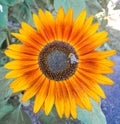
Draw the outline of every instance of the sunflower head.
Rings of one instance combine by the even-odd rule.
[[[100,103],[100,97],[105,98],[105,94],[98,84],[103,84],[110,85],[114,82],[103,74],[113,73],[113,69],[110,67],[114,65],[114,62],[106,58],[116,53],[115,50],[104,51],[102,52],[95,49],[109,40],[105,31],[98,32],[99,25],[98,23],[92,24],[93,16],[86,18],[86,10],[82,11],[74,21],[73,16],[73,10],[71,7],[66,14],[61,6],[60,6],[55,19],[49,11],[44,12],[40,9],[37,15],[33,13],[33,18],[36,29],[24,22],[21,23],[21,27],[18,33],[12,33],[13,36],[20,40],[23,44],[13,44],[9,46],[5,53],[8,57],[15,59],[5,65],[6,69],[7,68],[12,70],[6,74],[5,78],[15,78],[15,80],[10,84],[10,88],[13,88],[13,92],[25,91],[21,101],[26,101],[35,96],[34,107],[34,113],[37,113],[42,107],[48,116],[54,104],[58,114],[61,119],[64,114],[68,119],[71,115],[75,119],[77,115],[76,106],[89,110],[93,110],[89,98],[90,97]]]

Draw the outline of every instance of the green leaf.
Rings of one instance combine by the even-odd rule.
[[[29,22],[32,20],[31,10],[28,4],[29,3],[24,2],[24,3],[19,4],[13,7],[12,10],[13,16],[12,14],[13,18],[15,18],[20,24],[22,21]],[[18,12],[18,10],[19,10],[19,11]]]
[[[2,101],[4,102],[0,102],[0,120],[6,115],[12,111],[13,111],[14,107],[12,105],[6,104],[6,100]]]
[[[86,0],[86,5],[87,13],[89,16],[93,14],[93,15],[98,13],[98,12],[102,11],[102,7],[101,6],[97,0]]]
[[[8,97],[12,94],[12,89],[8,88],[9,85],[12,80],[13,79],[8,79],[8,80],[4,78],[4,77],[8,70],[2,67],[0,69],[0,102],[7,98]]]
[[[2,66],[6,63],[8,62],[8,57],[6,56],[4,56],[0,58],[0,66]]]
[[[44,10],[45,8],[46,10],[46,2],[48,2],[48,0],[47,1],[45,0],[34,0],[34,2],[35,8],[39,9],[40,8]]]
[[[81,120],[76,119],[72,120],[74,119],[67,119],[66,122],[66,124],[85,124],[80,121]]]
[[[59,7],[60,7],[62,6],[64,9],[66,13],[67,11],[71,6],[73,8],[75,17],[81,12],[81,10],[85,9],[85,0],[54,0],[54,6],[56,11],[58,11]]]
[[[47,117],[44,112],[41,114],[40,113],[39,119],[40,123],[43,124],[66,124],[66,122],[65,118],[62,119],[61,120],[57,114],[56,109],[55,111],[55,107],[50,113]]]
[[[4,4],[3,5],[0,1],[1,8],[2,6],[2,11],[0,11],[0,30],[7,28],[8,20],[8,6]],[[3,35],[3,34],[2,33],[2,35]]]
[[[27,114],[28,113],[26,113],[18,107],[14,110],[14,111],[7,115],[3,118],[0,120],[0,124],[32,124],[32,122],[30,118]]]
[[[24,1],[28,6],[32,4],[34,0],[24,0]]]
[[[92,111],[91,112],[80,108],[78,107],[77,109],[78,117],[76,117],[84,123],[87,124],[107,124],[106,121],[106,119],[101,109],[100,103],[98,103],[93,100],[91,100],[92,106]]]
[[[24,119],[24,123],[23,124],[32,124],[32,121],[28,114],[22,110],[21,111],[21,120]],[[21,124],[23,123],[19,123]],[[18,124],[18,123],[17,122],[17,124]]]
[[[0,2],[4,3],[9,6],[13,6],[19,3],[24,2],[24,0],[0,0]]]
[[[0,66],[2,66],[9,61],[9,59],[1,49],[0,51]]]
[[[0,47],[4,41],[5,40],[7,36],[6,37],[6,32],[5,31],[1,31],[0,29]]]

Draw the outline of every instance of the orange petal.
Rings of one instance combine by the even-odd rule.
[[[81,28],[81,29],[78,30],[75,37],[73,34],[74,38],[70,40],[73,42],[73,46],[74,45],[80,42],[81,38],[83,38],[83,34],[85,37],[85,33],[89,30],[92,28],[90,28],[93,20],[93,16],[91,16],[87,19],[86,20],[85,22]]]
[[[75,77],[74,79],[73,77],[69,79],[69,81],[72,86],[72,87],[78,96],[82,104],[81,105],[82,108],[84,108],[84,107],[88,109],[88,110],[92,110],[92,107],[89,99],[86,93],[85,91],[84,93],[83,87],[80,86],[82,85],[78,85],[80,81],[76,79],[78,78]],[[82,82],[81,81],[81,83],[82,83]]]
[[[70,116],[70,102],[68,93],[66,88],[63,82],[61,82],[61,86],[63,94],[64,100],[64,111],[66,118],[69,118]]]
[[[28,24],[24,22],[21,22],[22,29],[25,30],[25,31],[31,33],[29,34],[34,33],[36,32],[35,29]]]
[[[55,87],[56,91],[55,96],[55,104],[59,117],[62,118],[64,111],[64,99],[61,86],[60,84],[56,82]]]
[[[70,8],[65,16],[64,20],[64,24],[63,37],[63,41],[66,41],[67,42],[69,37],[71,36],[71,32],[73,27],[73,10],[74,9]]]
[[[41,45],[36,42],[33,42],[35,41],[29,38],[31,37],[25,37],[27,36],[16,33],[11,33],[12,35],[18,39],[24,44],[28,46],[33,47],[38,50],[42,49],[41,48]]]
[[[52,14],[48,11],[46,11],[45,14],[46,18],[48,18],[49,19],[48,24],[49,27],[53,36],[54,41],[57,37],[56,30],[55,27],[56,29],[55,25],[56,26],[55,24],[55,20]]]
[[[106,97],[103,91],[96,82],[95,79],[91,78],[90,79],[91,75],[90,74],[88,78],[87,72],[85,75],[83,72],[79,72],[79,73],[75,75],[78,79],[82,80],[85,85],[90,89],[94,91],[95,93],[104,98]],[[97,78],[97,75],[96,76]]]
[[[41,75],[39,79],[37,79],[35,83],[32,85],[30,85],[32,86],[27,89],[26,90],[26,91],[22,97],[22,101],[24,102],[28,100],[34,96],[38,91],[40,89],[41,89],[42,84],[44,83],[45,77],[44,75]]]
[[[70,103],[71,114],[74,119],[76,119],[77,115],[76,108],[76,104],[75,100],[72,89],[71,90],[70,85],[68,81],[64,81],[64,83],[68,92]]]
[[[39,65],[37,64],[35,65],[33,65],[29,67],[24,68],[19,70],[15,70],[11,71],[6,74],[5,78],[16,78],[21,76],[27,73],[31,73],[31,70],[33,72],[37,69],[39,69]],[[38,72],[41,74],[41,71]]]
[[[49,80],[46,78],[42,86],[41,85],[41,89],[37,92],[34,104],[34,111],[33,109],[34,113],[36,113],[40,110],[42,106],[45,101],[46,98],[48,94],[49,84]]]
[[[34,61],[36,60],[30,61],[25,60],[27,61],[25,61],[19,60],[16,60],[9,62],[3,66],[6,68],[11,69],[20,69],[25,68],[29,66],[30,68],[30,66],[38,64],[38,60]]]
[[[99,42],[100,41],[106,38],[106,37],[108,33],[104,31],[101,32],[97,33],[96,33],[91,36],[90,36],[86,34],[84,35],[86,36],[82,36],[79,40],[78,38],[79,43],[78,41],[75,46],[79,46],[78,50],[79,49],[80,49],[88,45],[91,45],[91,47],[93,43],[98,41],[99,38]],[[90,32],[91,32],[91,31],[90,30]]]
[[[92,43],[81,48],[80,49],[79,51],[82,51],[82,54],[85,54],[95,49],[101,45],[109,40],[109,38],[105,38],[103,39],[99,39],[95,41],[91,41]]]
[[[38,60],[38,56],[37,55],[35,56],[36,55],[31,55],[23,53],[16,52],[11,50],[5,50],[5,52],[4,53],[11,58],[15,59],[24,60]]]
[[[80,87],[87,95],[90,96],[91,98],[94,99],[95,101],[100,102],[100,97],[94,92],[91,89],[88,88],[85,83],[82,80],[80,80],[80,78],[79,79],[76,76],[74,76],[74,81],[76,81],[77,82],[78,87]],[[88,110],[91,110],[91,104],[89,100],[87,108],[88,107]],[[86,103],[83,104],[86,105]],[[89,107],[88,107],[89,106]]]
[[[44,40],[45,43],[45,41],[48,42],[48,39],[45,32],[44,33],[44,28],[41,22],[39,17],[35,14],[33,14],[33,19],[36,27],[40,35]]]
[[[74,23],[73,29],[72,30],[70,38],[69,36],[69,41],[73,41],[74,38],[77,37],[78,31],[80,36],[80,30],[84,23],[86,16],[86,10],[83,10],[76,19]]]
[[[10,84],[10,88],[13,88],[13,93],[14,93],[25,90],[26,89],[32,86],[36,81],[39,77],[41,75],[39,75],[35,73],[36,75],[35,77],[33,73],[33,77],[31,77],[28,75],[23,76],[18,78],[15,80]]]
[[[45,112],[47,116],[50,112],[54,104],[55,98],[55,92],[56,94],[55,87],[55,81],[51,80],[50,79],[50,84],[48,94],[45,101]]]
[[[39,52],[41,52],[31,47],[25,46],[26,45],[15,44],[11,44],[13,45],[9,45],[8,48],[13,51],[23,53],[34,55],[39,55]]]
[[[56,18],[56,29],[57,39],[56,40],[62,41],[63,40],[63,36],[64,22],[64,18],[65,14],[64,16],[64,11],[62,7],[60,7],[57,13]]]
[[[98,30],[99,26],[99,25],[100,24],[96,23],[92,25],[91,25],[89,30],[85,32],[82,36],[82,39],[81,40],[83,41],[90,37]]]
[[[99,58],[101,57],[97,57],[94,59],[95,58],[81,60],[78,62],[83,63],[96,63],[101,64],[107,66],[114,66],[115,64],[112,60],[102,59]]]
[[[28,73],[16,79],[15,82],[14,81],[10,84],[10,86],[12,88],[12,87],[15,87],[17,85],[17,82],[16,82],[17,79],[20,80],[19,78],[21,78],[25,80],[24,82],[27,82],[28,81],[28,82],[31,82],[41,76],[40,75],[42,75],[41,71],[38,69],[37,70],[34,70],[34,72]],[[29,78],[28,77],[29,77]],[[22,80],[21,81],[22,81]],[[19,82],[19,81],[18,81]],[[18,83],[19,84],[19,83]],[[29,83],[28,83],[29,84]]]
[[[39,18],[42,25],[44,31],[49,41],[50,42],[55,40],[54,35],[52,32],[52,31],[51,27],[53,26],[52,23],[50,27],[48,20],[48,18],[42,10],[40,8],[39,13]]]
[[[84,71],[98,74],[109,74],[114,72],[115,71],[111,68],[105,65],[98,63],[93,63],[95,62],[90,63],[84,62],[85,63],[80,63],[78,69],[81,70],[86,70]]]
[[[44,39],[42,34],[42,37],[40,33],[39,33],[31,27],[31,26],[24,22],[21,23],[22,29],[19,30],[20,33],[25,36],[32,41],[40,44],[40,46],[41,44],[42,46],[45,41],[45,37]],[[34,18],[33,19],[34,21]],[[40,25],[40,24],[39,23],[39,25]],[[32,29],[31,30],[31,28],[32,28]]]
[[[96,74],[88,72],[81,70],[79,70],[79,73],[85,75],[87,78],[88,76],[88,79],[95,81],[101,84],[109,85],[113,85],[114,83],[111,79],[105,76],[100,74]],[[79,74],[79,76],[80,76],[80,75]]]
[[[101,52],[97,51],[94,51],[84,55],[80,55],[80,60],[83,60],[96,59],[97,60],[106,58],[115,54],[116,54],[116,50],[109,50],[107,51],[99,51]],[[93,61],[94,61],[95,60],[93,60]]]
[[[31,32],[31,34],[28,32],[25,31],[27,30],[19,29],[19,33],[25,37],[26,37],[27,40],[30,41],[28,42],[23,43],[27,45],[31,43],[28,43],[31,42],[35,43],[34,42],[38,45],[41,46],[42,46],[47,43],[46,42],[46,41],[43,37],[39,32]],[[23,40],[23,42],[24,42],[24,41]]]

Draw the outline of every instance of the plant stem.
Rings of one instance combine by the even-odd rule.
[[[12,43],[10,33],[9,27],[6,31],[7,33],[7,45],[10,45]]]

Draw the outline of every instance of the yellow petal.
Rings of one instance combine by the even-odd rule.
[[[56,92],[55,93],[55,104],[59,117],[62,118],[64,111],[64,100],[61,86],[60,84],[56,82],[55,85]]]
[[[41,52],[31,47],[23,45],[17,44],[13,44],[8,46],[9,49],[14,51],[17,52],[29,54],[34,55],[39,55],[39,52]]]
[[[79,80],[75,77],[74,78],[70,78],[70,80],[69,81],[74,90],[74,89],[80,100],[82,102],[81,107],[83,108],[86,107],[88,110],[92,110],[92,107],[89,99],[85,91],[83,90],[83,87],[81,87],[81,85],[77,85],[81,83],[83,83],[79,81]],[[82,106],[82,104],[84,105]],[[79,83],[80,82],[80,83]]]
[[[101,59],[100,55],[99,57],[97,56],[98,57],[94,57],[87,59],[79,60],[80,63],[95,63],[102,64],[106,66],[114,66],[115,64],[116,63],[111,60],[103,59]]]
[[[84,75],[89,78],[90,78],[91,81],[91,79],[101,84],[109,85],[113,85],[114,83],[111,79],[103,75],[99,74],[97,74],[86,72],[82,70],[80,70],[80,73]]]
[[[92,75],[88,75],[88,73],[81,71],[80,73],[79,71],[77,75],[76,73],[76,77],[81,80],[82,80],[85,85],[90,89],[94,91],[95,93],[104,98],[106,97],[103,91],[96,82],[95,80],[95,76],[94,79],[93,79]],[[97,75],[96,76],[97,78]]]
[[[34,66],[26,67],[24,70],[24,68],[19,70],[15,70],[11,71],[6,74],[5,78],[16,78],[21,76],[27,73],[28,74],[32,72],[35,72],[38,68],[39,70],[39,65],[38,64],[36,65],[32,65]],[[40,74],[42,73],[40,72],[39,72]]]
[[[98,52],[100,51],[94,51],[87,54],[83,55],[80,56],[80,60],[84,60],[93,59],[97,59],[97,60],[106,58],[115,54],[116,54],[116,50],[107,50],[109,51],[104,51]],[[92,60],[93,62],[95,61],[93,60]]]
[[[85,83],[81,80],[74,76],[75,81],[78,83],[79,87],[81,87],[85,93],[93,99],[98,102],[100,102],[100,98],[97,94],[87,87]],[[89,100],[88,104],[89,102],[88,106],[89,106],[88,110],[91,110],[91,104]],[[85,105],[86,105],[86,104],[85,103]]]
[[[44,31],[44,28],[41,22],[39,17],[35,14],[33,14],[33,18],[35,25],[41,36],[44,40],[45,43],[45,41],[48,42],[48,39]]]
[[[98,63],[91,62],[93,63],[91,63],[87,62],[89,63],[85,62],[84,63],[80,63],[78,69],[80,70],[84,70],[88,72],[99,74],[109,74],[114,72],[115,71],[111,68],[105,65]]]
[[[27,79],[24,77],[20,77],[16,79],[10,84],[10,86],[8,87],[12,88],[14,93],[17,92],[21,91],[29,87],[29,84],[25,83],[27,82]],[[16,90],[16,87],[18,89],[19,87],[19,90]]]
[[[39,78],[41,74],[42,76],[42,74],[38,68],[37,70],[36,70],[33,72],[29,74],[26,74],[20,77],[13,81],[10,85],[11,88],[18,87],[16,85],[21,83],[18,83],[20,80],[24,82],[22,83],[24,83],[28,82],[26,81],[31,82],[38,78],[38,76]],[[32,76],[31,77],[31,75],[32,75]],[[17,80],[18,80],[18,81],[17,82]],[[29,84],[30,83],[28,83],[28,84]]]
[[[91,36],[98,30],[99,26],[99,25],[100,24],[96,23],[94,24],[89,27],[90,29],[87,31],[86,32],[83,36],[83,37],[82,41],[84,38],[84,40]]]
[[[16,60],[9,62],[3,66],[6,68],[11,69],[20,69],[25,68],[29,66],[30,68],[30,66],[38,64],[38,60],[27,61],[26,59],[26,61],[24,60],[25,61],[19,60]]]
[[[86,34],[78,39],[76,39],[80,42],[77,42],[75,46],[79,46],[79,50],[80,49],[88,45],[91,45],[91,47],[93,43],[98,41],[99,38],[99,41],[105,39],[108,33],[104,31],[97,33],[94,34],[94,33],[90,36],[87,34]],[[92,32],[94,31],[89,31]]]
[[[28,24],[24,22],[21,22],[22,29],[25,30],[25,31],[30,33],[31,34],[36,32],[35,29]]]
[[[70,116],[70,102],[68,93],[66,88],[63,82],[61,82],[61,86],[63,94],[64,100],[64,111],[66,118],[69,118]]]
[[[55,25],[56,26],[55,24],[55,20],[52,14],[48,11],[46,11],[45,14],[46,18],[50,18],[49,19],[48,25],[50,29],[53,36],[54,41],[57,37],[56,30],[55,27],[56,29]]]
[[[37,55],[35,56],[36,55],[31,55],[23,53],[15,52],[11,50],[5,50],[5,52],[4,53],[11,58],[15,59],[24,60],[38,60],[38,56]]]
[[[95,41],[93,40],[94,41],[91,40],[92,43],[81,48],[80,47],[80,52],[81,50],[83,55],[95,49],[101,45],[109,40],[109,38],[105,38],[103,39],[99,39]]]
[[[86,17],[86,10],[83,10],[78,16],[75,21],[74,24],[73,33],[75,28],[77,29],[80,29],[83,25],[85,21]]]
[[[40,89],[41,89],[42,84],[44,83],[45,77],[44,75],[41,75],[41,77],[35,81],[35,82],[30,88],[26,89],[26,91],[22,97],[22,101],[24,102],[28,100],[34,96],[38,91]]]
[[[64,20],[64,24],[63,37],[63,41],[68,41],[68,39],[71,35],[71,33],[73,26],[73,10],[74,9],[70,8],[65,16]],[[66,27],[66,25],[67,25],[67,26]]]
[[[54,104],[55,96],[55,92],[56,94],[55,89],[55,81],[50,80],[50,84],[48,94],[45,101],[45,112],[47,116],[50,112]]]
[[[48,38],[49,42],[56,40],[55,39],[54,34],[52,32],[52,28],[51,30],[52,26],[55,27],[51,24],[52,25],[49,25],[48,18],[42,10],[40,8],[39,13],[39,18],[42,25],[42,26],[47,38]]]
[[[27,45],[28,45],[35,48],[35,49],[40,50],[41,49],[41,45],[36,42],[33,42],[35,41],[29,38],[31,37],[27,37],[27,36],[16,33],[10,33],[24,44]]]
[[[76,33],[77,31],[76,35],[73,35],[73,38],[70,40],[73,41],[73,45],[74,45],[80,42],[81,38],[84,38],[83,35],[86,36],[85,33],[89,30],[91,30],[91,28],[90,28],[93,20],[93,16],[91,16],[87,19],[86,20],[82,27],[79,29],[77,30],[76,28]],[[72,35],[71,34],[71,36],[72,36]]]
[[[81,32],[80,31],[84,23],[86,16],[86,10],[83,10],[76,19],[74,23],[74,26],[73,26],[71,34],[69,38],[68,42],[73,41],[77,36],[78,38],[78,34],[81,35]],[[74,42],[75,42],[75,41],[74,40]]]
[[[41,47],[46,44],[46,41],[43,37],[39,32],[31,32],[31,34],[28,32],[22,29],[19,29],[19,33],[23,36],[26,37],[27,40],[24,44],[28,46],[29,43],[29,46],[33,47],[35,45],[32,46],[31,42],[36,44]],[[28,41],[29,41],[29,42],[28,43]]]
[[[64,83],[66,87],[69,97],[70,103],[71,114],[74,119],[76,119],[77,115],[76,108],[76,104],[74,96],[72,91],[70,87],[70,83],[69,85],[68,81],[64,81]]]
[[[41,89],[37,92],[34,104],[34,111],[33,109],[34,113],[37,113],[41,108],[43,104],[44,103],[48,93],[49,85],[49,80],[46,78],[42,86],[41,85]]]
[[[64,21],[64,17],[65,17],[63,8],[61,7],[60,7],[57,13],[56,18],[56,29],[57,39],[56,40],[62,41],[63,39],[63,35]]]

